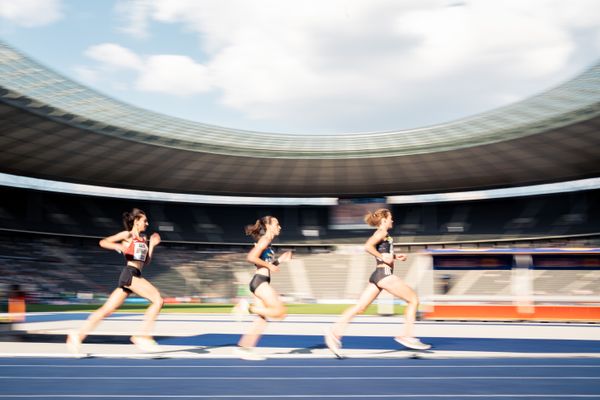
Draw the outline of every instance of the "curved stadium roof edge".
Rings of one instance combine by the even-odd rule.
[[[0,41],[0,173],[46,180],[134,190],[205,195],[305,198],[374,197],[461,192],[530,186],[600,177],[600,63],[570,81],[529,99],[454,122],[411,130],[331,135],[294,135],[237,130],[188,121],[140,109],[110,98],[76,83],[38,64]]]
[[[112,99],[56,73],[28,58],[0,40],[0,96],[4,102],[61,123],[105,135],[142,143],[183,150],[240,157],[302,159],[338,159],[394,157],[448,151],[501,142],[529,136],[592,119],[600,115],[600,62],[574,79],[548,91],[516,103],[460,120],[428,127],[397,131],[320,135],[284,134],[239,130],[194,122],[149,111]]]

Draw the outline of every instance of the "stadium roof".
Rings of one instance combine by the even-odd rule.
[[[453,122],[419,129],[383,132],[320,135],[284,134],[237,130],[188,121],[144,110],[112,99],[55,73],[0,42],[0,172],[46,179],[114,187],[188,193],[257,196],[362,196],[425,193],[519,186],[600,176],[600,63],[575,79],[549,91],[512,105]]]

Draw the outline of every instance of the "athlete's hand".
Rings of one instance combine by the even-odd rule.
[[[129,246],[127,242],[120,242],[122,243],[118,243],[115,249],[118,253],[123,254],[125,254]]]
[[[150,245],[155,246],[161,243],[161,238],[159,234],[157,233],[153,233],[150,238]]]
[[[397,254],[395,257],[397,260],[404,261],[407,259],[407,255],[405,254]]]
[[[382,258],[383,262],[389,265],[393,265],[392,264],[394,260],[394,255],[393,255],[390,253],[384,253],[383,255],[382,253]]]
[[[282,254],[282,255],[278,257],[278,260],[281,264],[281,262],[285,262],[291,260],[292,256],[292,251],[287,251]]]
[[[269,264],[269,270],[272,272],[278,272],[280,271],[280,267],[274,264],[270,263]]]

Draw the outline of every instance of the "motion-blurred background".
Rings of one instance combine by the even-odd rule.
[[[49,309],[49,305],[98,304],[114,289],[123,261],[121,255],[98,248],[98,239],[121,230],[121,213],[137,206],[148,214],[151,232],[159,232],[163,240],[151,265],[143,272],[172,304],[227,304],[244,295],[253,267],[244,260],[251,243],[242,228],[264,215],[277,216],[283,228],[275,247],[294,250],[295,258],[273,278],[273,286],[293,304],[352,304],[364,287],[374,263],[361,247],[372,231],[362,222],[365,212],[384,207],[393,211],[396,250],[410,256],[393,271],[418,290],[428,313],[432,305],[521,306],[504,314],[478,310],[496,317],[596,320],[600,295],[600,193],[600,13],[596,2],[572,2],[566,10],[559,2],[502,3],[502,7],[469,2],[409,2],[401,6],[388,2],[348,2],[279,6],[257,2],[226,9],[212,2],[119,1],[105,5],[55,1],[15,3],[1,0],[0,89],[0,282],[5,297],[25,297],[30,310]],[[586,306],[582,313],[560,312],[543,317],[533,306]],[[438,318],[482,317],[459,307]],[[85,26],[81,35],[73,35],[73,26]]]

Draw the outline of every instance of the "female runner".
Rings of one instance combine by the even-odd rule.
[[[88,318],[79,331],[68,335],[67,344],[70,351],[74,353],[80,353],[81,344],[89,333],[96,327],[101,320],[110,315],[123,304],[125,300],[132,292],[152,302],[144,315],[144,321],[139,334],[131,337],[132,342],[143,351],[153,352],[161,349],[154,340],[151,333],[155,320],[163,305],[163,300],[157,288],[142,276],[142,270],[151,260],[155,247],[160,243],[161,239],[158,233],[152,234],[149,241],[143,233],[149,224],[146,215],[142,210],[135,208],[130,212],[125,212],[122,217],[125,230],[103,239],[99,243],[102,248],[118,251],[125,256],[126,264],[121,272],[117,287],[108,298],[102,307],[92,313]]]
[[[419,301],[415,291],[411,288],[401,279],[393,274],[394,260],[406,261],[406,254],[394,254],[393,240],[388,231],[394,226],[391,212],[386,209],[380,209],[365,216],[365,223],[378,228],[365,244],[365,250],[376,258],[376,268],[370,277],[368,286],[363,291],[356,305],[346,309],[331,329],[326,330],[325,337],[325,342],[327,346],[336,356],[341,357],[341,339],[346,326],[356,315],[361,313],[372,303],[382,290],[386,290],[393,295],[406,301],[404,335],[395,337],[397,342],[410,349],[426,350],[431,347],[413,336],[413,328]]]
[[[274,251],[271,246],[271,242],[281,233],[281,227],[276,217],[266,216],[259,219],[252,225],[246,226],[245,231],[246,235],[251,236],[256,242],[253,248],[247,255],[247,261],[254,264],[256,268],[255,274],[250,282],[249,287],[253,297],[253,303],[251,307],[244,298],[235,306],[234,311],[238,316],[252,312],[257,315],[249,330],[240,339],[236,353],[240,358],[248,360],[265,360],[264,356],[256,353],[254,349],[267,323],[267,318],[276,319],[283,319],[286,314],[286,309],[282,301],[277,293],[270,284],[270,279],[271,272],[279,272],[279,263],[291,260],[292,255],[291,251],[285,252],[276,259]]]

